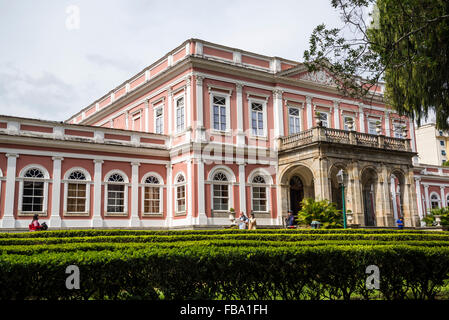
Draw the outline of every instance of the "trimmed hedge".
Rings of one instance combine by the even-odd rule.
[[[0,256],[0,299],[119,299],[134,298],[157,299],[162,297],[166,299],[329,299],[374,298],[395,299],[413,298],[420,299],[433,299],[449,278],[449,247],[413,247],[400,245],[380,246],[337,246],[329,245],[309,247],[286,246],[282,247],[222,247],[194,246],[171,248],[150,247],[143,249],[130,248],[117,251],[86,251],[55,253],[42,253],[30,256],[10,254]],[[80,267],[81,289],[68,291],[65,286],[65,269],[69,264]],[[377,265],[380,269],[380,291],[366,290],[366,269],[370,265]]]
[[[36,232],[17,234],[0,234],[0,299],[352,299],[403,299],[407,298],[432,299],[445,292],[449,279],[449,234],[441,232],[382,230],[311,230],[287,230],[149,231],[124,230],[76,230],[70,231]],[[81,285],[80,290],[68,290],[65,286],[66,275],[65,270],[70,264],[80,267]],[[366,267],[373,264],[380,268],[380,291],[366,290]]]

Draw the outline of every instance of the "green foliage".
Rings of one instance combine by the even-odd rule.
[[[449,160],[445,160],[447,161],[444,161],[442,165],[446,167],[449,167]]]
[[[449,0],[331,0],[331,5],[340,12],[343,25],[339,28],[327,28],[322,24],[315,28],[310,38],[310,48],[304,52],[305,63],[310,71],[327,70],[333,78],[338,89],[344,95],[363,99],[368,105],[376,98],[374,93],[379,81],[383,79],[386,83],[385,94],[385,101],[400,113],[420,119],[427,116],[430,108],[435,108],[437,128],[448,129],[449,103]],[[375,8],[370,15],[373,19],[372,23],[368,22],[366,13],[371,6]]]
[[[45,299],[228,299],[233,300],[296,299],[435,299],[449,279],[449,234],[445,232],[427,232],[420,230],[387,230],[343,229],[311,230],[302,230],[224,230],[148,231],[126,230],[82,230],[0,234],[0,300]],[[381,278],[380,291],[366,290],[366,267],[372,264],[379,266]],[[80,290],[68,290],[65,286],[66,277],[65,268],[73,264],[80,268]]]
[[[447,208],[440,208],[432,209],[430,213],[426,216],[423,219],[427,226],[431,226],[436,225],[436,220],[435,216],[439,215],[441,220],[440,224],[443,226],[449,226],[449,208],[445,207]]]
[[[297,221],[301,225],[305,225],[310,226],[312,221],[319,221],[322,227],[326,229],[337,228],[343,227],[343,215],[341,211],[336,208],[335,204],[327,200],[323,200],[317,201],[312,198],[306,198],[301,201],[302,208],[298,213]]]

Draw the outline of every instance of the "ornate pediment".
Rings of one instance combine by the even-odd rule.
[[[322,70],[319,71],[307,72],[306,72],[299,75],[299,79],[301,80],[305,80],[314,82],[325,85],[335,85],[335,82],[333,78],[326,72]]]

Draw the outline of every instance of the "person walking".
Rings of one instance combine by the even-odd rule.
[[[256,230],[257,226],[256,223],[256,219],[253,213],[251,213],[249,220],[248,226],[248,230]]]

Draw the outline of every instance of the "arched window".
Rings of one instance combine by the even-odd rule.
[[[143,180],[143,214],[161,214],[162,212],[162,179],[154,174],[149,173]]]
[[[119,172],[113,172],[108,175],[105,182],[106,208],[106,213],[111,214],[127,214],[127,185],[128,181],[126,177],[123,173]]]
[[[176,186],[176,209],[175,207],[176,214],[182,214],[186,212],[186,183],[184,175],[182,173],[177,176],[175,184]]]
[[[434,192],[431,196],[430,203],[431,201],[431,209],[436,209],[440,208],[440,197],[435,193]]]
[[[230,190],[229,180],[226,174],[222,172],[217,172],[213,177],[213,211],[229,211],[229,198]]]
[[[267,196],[267,191],[266,182],[264,177],[260,175],[255,175],[251,182],[253,183],[252,189],[252,210],[255,212],[267,212],[268,210],[267,201],[268,197]]]
[[[90,176],[87,171],[81,168],[73,168],[67,172],[63,180],[64,184],[65,190],[64,214],[71,215],[87,215],[89,214]]]
[[[44,168],[40,168],[39,166],[31,166],[24,169],[21,176],[22,179],[20,189],[21,193],[20,198],[21,202],[19,206],[20,208],[20,212],[24,214],[36,214],[34,213],[46,214],[46,206],[48,186],[48,181],[46,181],[49,177]]]

